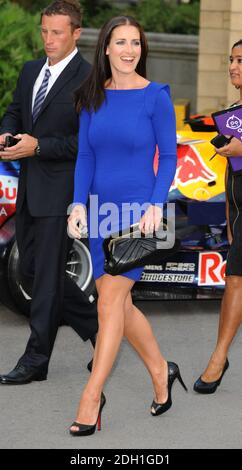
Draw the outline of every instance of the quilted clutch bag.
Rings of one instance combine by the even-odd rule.
[[[148,264],[160,264],[165,259],[175,252],[179,250],[180,244],[179,240],[176,240],[172,248],[164,249],[164,244],[162,248],[162,241],[167,240],[167,234],[164,235],[164,230],[167,230],[167,225],[163,219],[162,226],[162,236],[159,236],[160,229],[147,237],[147,236],[139,231],[139,223],[132,225],[125,231],[116,233],[104,240],[103,247],[105,258],[104,269],[106,273],[113,275],[117,275],[135,268],[144,266]]]

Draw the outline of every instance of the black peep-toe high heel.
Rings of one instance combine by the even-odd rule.
[[[173,384],[176,378],[177,379],[178,379],[180,383],[187,392],[187,388],[182,379],[181,376],[179,368],[177,364],[172,362],[168,362],[168,397],[166,402],[161,404],[158,403],[154,401],[153,402],[151,406],[151,413],[153,416],[157,416],[162,414],[166,412],[172,405],[172,401],[171,392]]]
[[[76,421],[72,423],[71,427],[74,426],[78,428],[78,430],[73,430],[69,429],[70,434],[73,436],[85,436],[95,434],[96,428],[96,426],[99,432],[101,429],[101,416],[102,410],[106,402],[106,399],[104,394],[102,392],[101,397],[100,406],[96,423],[93,425],[82,424]]]

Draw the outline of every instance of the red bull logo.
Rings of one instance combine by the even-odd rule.
[[[205,252],[199,254],[198,278],[198,286],[212,286],[219,285],[223,286],[225,282],[225,276],[226,260],[224,260],[220,253],[216,252]]]
[[[175,178],[172,184],[171,190],[175,189],[179,186],[187,186],[192,183],[203,182],[207,183],[216,179],[217,175],[207,166],[195,147],[188,145],[178,145],[178,160]]]
[[[17,194],[18,178],[13,176],[1,175],[0,188],[0,227],[15,211],[15,206]]]

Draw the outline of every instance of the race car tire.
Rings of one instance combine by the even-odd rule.
[[[95,301],[96,297],[95,283],[92,276],[92,265],[90,253],[88,247],[87,241],[75,240],[72,248],[68,256],[66,270],[68,274],[78,286],[81,289],[88,295],[90,302]],[[29,316],[30,311],[31,291],[31,286],[21,280],[19,270],[19,254],[16,241],[15,241],[10,251],[8,259],[7,274],[9,289],[14,300],[23,315]]]

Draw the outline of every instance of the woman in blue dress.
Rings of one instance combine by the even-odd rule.
[[[105,397],[102,391],[118,352],[123,336],[125,336],[141,357],[152,378],[155,396],[151,408],[151,414],[156,415],[164,413],[171,405],[171,388],[176,377],[183,384],[177,364],[165,360],[161,353],[148,321],[139,309],[132,304],[131,290],[135,282],[140,279],[143,268],[134,269],[121,275],[112,276],[104,272],[104,253],[102,247],[103,241],[110,233],[124,228],[138,221],[141,232],[148,233],[158,229],[162,216],[162,205],[166,200],[176,169],[176,140],[175,117],[168,86],[146,80],[146,67],[147,45],[144,33],[139,24],[131,17],[120,16],[112,19],[105,24],[100,33],[93,66],[90,75],[77,92],[77,109],[80,114],[79,147],[75,173],[74,201],[68,221],[69,234],[76,238],[80,238],[79,224],[84,227],[88,223],[88,228],[94,276],[98,293],[98,308],[99,328],[93,362],[92,372],[82,394],[76,420],[70,428],[70,434],[81,436],[95,433],[97,423],[99,430],[102,409],[105,403]],[[159,149],[159,163],[157,175],[152,171],[156,144]],[[90,202],[88,211],[85,210],[88,198]],[[135,210],[129,210],[130,203]]]

